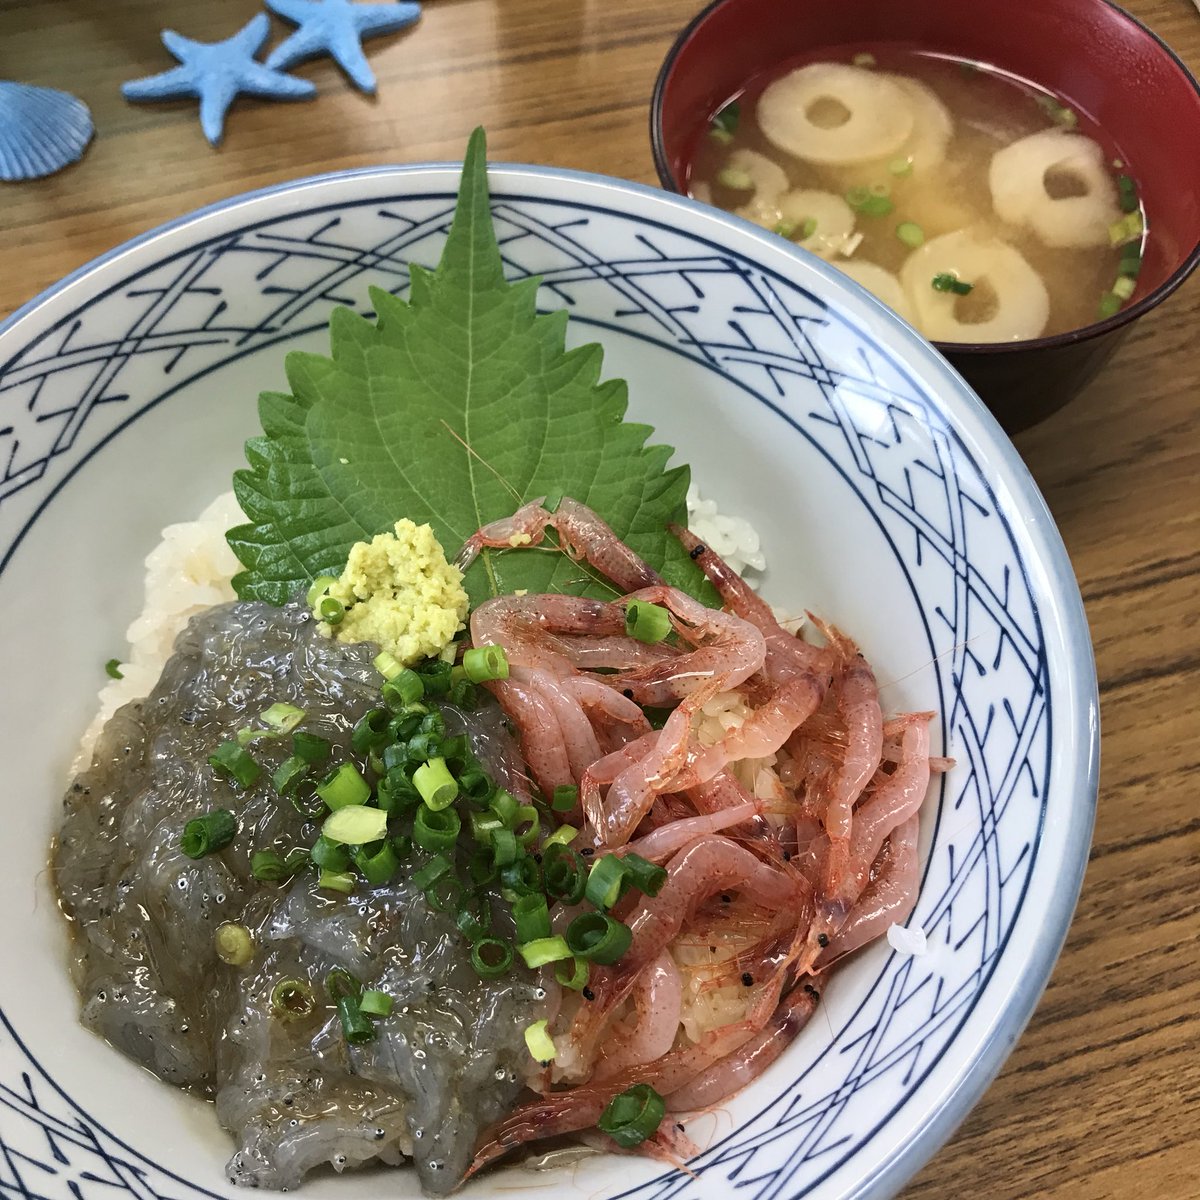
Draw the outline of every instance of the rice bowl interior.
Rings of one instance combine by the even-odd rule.
[[[1090,813],[1093,700],[1078,603],[1051,527],[1028,524],[1042,512],[1025,475],[1001,448],[993,426],[942,367],[858,291],[737,226],[665,197],[564,176],[498,172],[493,181],[502,218],[527,231],[522,268],[547,274],[575,300],[571,339],[604,341],[606,373],[631,380],[631,408],[691,463],[701,492],[757,527],[770,565],[761,586],[771,602],[833,614],[868,650],[892,708],[935,709],[948,715],[938,749],[959,754],[967,710],[1008,701],[1028,715],[1039,692],[1056,695],[1054,735],[1065,753],[1051,761],[1048,706],[1013,740],[1037,786],[1011,780],[1002,799],[981,793],[978,773],[950,787],[923,833],[926,876],[917,915],[931,945],[919,968],[878,946],[835,976],[823,999],[829,1023],[809,1026],[786,1057],[696,1138],[714,1138],[685,1194],[720,1195],[735,1154],[762,1155],[763,1172],[823,1195],[889,1194],[958,1117],[942,1101],[968,1075],[975,1091],[999,1064],[997,1030],[1018,1028],[1034,1002],[1070,911]],[[22,1040],[0,1052],[0,1082],[31,1068],[43,1103],[78,1113],[113,1152],[140,1156],[144,1170],[217,1194],[227,1145],[195,1102],[159,1087],[75,1026],[75,998],[61,968],[63,941],[44,880],[34,902],[28,880],[55,819],[51,799],[89,714],[102,662],[122,653],[121,633],[139,609],[139,568],[164,523],[189,519],[225,489],[241,440],[255,431],[249,396],[279,383],[280,342],[319,348],[324,336],[303,321],[249,350],[226,348],[187,378],[154,375],[157,363],[136,360],[135,408],[106,416],[26,490],[13,492],[1,508],[4,595],[39,598],[24,635],[7,648],[11,679],[54,679],[54,687],[5,696],[9,773],[20,794],[42,797],[25,838],[1,849],[6,895],[35,951],[20,987],[0,989],[4,1021]],[[640,287],[658,288],[654,304],[622,316],[607,278],[566,263],[550,230],[571,206],[626,278],[641,235],[671,262],[736,253],[785,310],[811,305],[808,375],[772,377],[781,328],[768,305],[751,351],[729,346],[729,303],[707,286],[685,336],[663,331],[655,319],[689,289],[688,265]],[[370,240],[378,212],[402,203],[431,228],[405,255],[427,263],[435,254],[453,172],[406,175],[403,199],[386,173],[330,181],[300,214],[230,212],[206,218],[243,231],[263,220],[303,225],[322,204],[340,205],[344,225]],[[974,841],[972,807],[997,808],[996,874],[978,875],[950,914],[942,900]],[[35,362],[38,331],[88,299],[79,286],[5,329],[3,362]],[[109,266],[109,286],[140,271],[172,271],[171,255],[195,253],[204,240],[185,227]],[[1001,624],[966,634],[989,647],[979,658],[983,692],[966,696],[953,664],[965,637],[953,600],[966,580],[958,611]],[[588,1188],[649,1187],[657,1168],[604,1161],[586,1167]],[[897,997],[937,991],[958,997],[951,1022],[921,1000],[897,1008]],[[818,1153],[845,1123],[873,1131],[830,1160]],[[363,1183],[351,1177],[314,1180],[311,1194],[344,1194]],[[786,1113],[810,1113],[793,1121],[787,1146],[762,1134]],[[998,923],[983,936],[959,916],[970,903]],[[252,329],[262,295],[239,297],[236,322]],[[850,1061],[866,1030],[880,1042],[864,1066]],[[234,295],[238,261],[208,267]],[[818,1102],[850,1080],[852,1100],[836,1109]],[[971,503],[946,505],[947,477]],[[480,1195],[511,1182],[497,1176],[473,1185]],[[139,1098],[136,1106],[113,1105],[114,1087]],[[956,545],[948,560],[930,547]],[[564,302],[552,287],[542,302]]]

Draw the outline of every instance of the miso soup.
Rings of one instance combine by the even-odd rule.
[[[963,343],[1019,340],[1065,332],[1113,315],[1135,294],[1146,225],[1133,172],[1121,155],[1086,118],[1055,97],[986,66],[914,50],[890,47],[793,63],[757,78],[715,114],[690,164],[689,191],[697,198],[737,213],[823,257],[871,290],[932,340]]]

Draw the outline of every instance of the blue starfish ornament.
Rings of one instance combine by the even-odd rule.
[[[323,54],[332,56],[357,87],[367,93],[375,93],[376,81],[361,46],[362,38],[397,31],[412,24],[420,17],[420,4],[412,2],[355,4],[348,0],[265,0],[267,7],[279,16],[298,26],[295,32],[274,49],[267,60],[267,67],[288,68],[301,61]]]
[[[196,42],[170,30],[163,31],[161,37],[165,46],[182,65],[157,75],[128,82],[122,86],[122,95],[130,101],[150,101],[190,96],[200,99],[200,123],[207,140],[214,146],[221,142],[226,113],[236,96],[243,93],[274,99],[298,99],[312,97],[317,89],[312,82],[287,75],[255,60],[255,55],[269,35],[271,23],[265,13],[260,13],[229,39],[215,43]]]

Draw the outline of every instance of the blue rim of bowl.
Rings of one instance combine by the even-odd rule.
[[[1200,264],[1200,243],[1200,238],[1181,263],[1163,283],[1138,301],[1109,318],[1058,334],[1005,343],[931,342],[940,352],[957,356],[984,357],[1013,351],[1051,350],[1080,344],[1124,328],[1160,304],[1179,288]],[[663,98],[668,80],[683,48],[713,12],[734,0],[711,0],[682,30],[671,45],[657,75],[650,104],[649,125],[651,148],[655,169],[664,190],[676,195],[683,195],[676,182],[665,151],[662,123]],[[1157,33],[1112,0],[1095,0],[1152,41],[1192,87],[1200,100],[1200,83],[1169,44]]]
[[[1067,551],[1049,509],[1027,467],[993,415],[965,381],[933,347],[869,291],[824,262],[750,222],[675,192],[594,173],[516,163],[489,162],[489,174],[590,185],[672,206],[748,234],[767,253],[790,258],[865,304],[920,361],[923,377],[935,377],[981,427],[977,438],[947,409],[941,409],[965,447],[982,459],[984,450],[1002,461],[1010,476],[1006,484],[1018,510],[1024,510],[1023,531],[1040,556],[1067,652],[1067,710],[1078,723],[1078,784],[1069,812],[1064,847],[1077,847],[1056,878],[1036,952],[1009,986],[1010,996],[988,1036],[951,1091],[918,1120],[918,1130],[900,1150],[887,1159],[844,1200],[888,1200],[936,1153],[968,1114],[999,1071],[1034,1012],[1065,941],[1083,883],[1098,800],[1099,768],[1099,701],[1094,655],[1082,599]],[[321,174],[236,195],[168,221],[100,255],[33,298],[0,323],[0,342],[38,309],[81,282],[170,233],[260,200],[354,179],[425,174],[435,170],[461,172],[460,162],[441,161],[365,168]],[[71,1106],[79,1108],[60,1084],[43,1071],[45,1078]],[[217,1195],[197,1183],[172,1176],[211,1196]],[[0,360],[0,378],[8,364]]]

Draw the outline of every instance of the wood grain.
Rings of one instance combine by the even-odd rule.
[[[908,1200],[1016,1199],[1097,1200],[1135,1195],[1162,1200],[1200,1200],[1200,810],[1195,802],[1200,768],[1200,351],[1200,285],[1194,280],[1140,324],[1107,371],[1080,399],[1017,441],[1059,524],[1082,587],[1096,647],[1104,729],[1101,797],[1090,870],[1068,943],[1037,1013],[1000,1076],[958,1133],[903,1193]],[[430,0],[420,26],[369,47],[380,84],[378,100],[357,95],[328,61],[300,68],[321,88],[319,102],[284,105],[241,100],[230,115],[225,146],[214,152],[202,141],[193,104],[126,105],[118,83],[169,66],[156,31],[169,25],[202,40],[226,36],[259,9],[254,0],[7,0],[0,8],[0,76],[71,88],[92,106],[100,135],[81,164],[48,181],[0,188],[0,316],[98,254],[163,221],[223,197],[285,179],[342,167],[459,156],[471,126],[486,121],[494,157],[569,166],[654,182],[647,133],[648,100],[658,63],[700,0],[616,4],[598,0]],[[1193,71],[1200,65],[1200,19],[1190,0],[1126,0],[1126,5],[1172,44]]]

